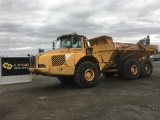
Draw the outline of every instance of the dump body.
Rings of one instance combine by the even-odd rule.
[[[100,58],[105,62],[110,63],[114,61],[117,54],[120,53],[122,57],[130,54],[131,52],[132,54],[126,58],[129,59],[133,59],[140,60],[145,58],[143,57],[149,56],[155,54],[156,54],[158,47],[157,49],[157,45],[143,45],[137,44],[123,43],[113,42],[112,38],[107,36],[101,36],[91,39],[87,40],[89,41],[91,47],[93,47],[93,51],[94,55],[99,57]]]

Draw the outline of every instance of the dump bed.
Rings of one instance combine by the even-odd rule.
[[[115,58],[115,57],[119,52],[123,58],[124,57],[128,55],[127,59],[135,59],[139,60],[145,58],[143,57],[149,56],[155,54],[158,50],[158,49],[157,45],[143,45],[137,44],[123,43],[113,42],[112,37],[109,37],[104,35],[102,36],[101,36],[94,38],[88,40],[90,44],[90,45],[93,49],[94,54],[96,54],[101,57],[104,61],[105,62],[112,62]]]

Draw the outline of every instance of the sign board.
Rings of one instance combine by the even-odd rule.
[[[29,70],[28,69],[30,65],[29,66],[30,61],[29,57],[17,57],[19,58],[15,57],[5,57],[1,59],[2,65],[1,63],[2,67],[1,65],[2,69],[1,67],[2,71],[2,76],[6,76],[21,75],[26,75],[30,74]]]

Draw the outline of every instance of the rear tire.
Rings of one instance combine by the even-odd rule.
[[[150,60],[144,60],[140,62],[140,77],[142,78],[146,78],[151,76],[153,69],[153,68],[152,64]]]
[[[124,78],[130,80],[134,80],[138,78],[140,74],[140,68],[139,63],[135,60],[132,59],[125,61],[123,65],[122,74]]]
[[[86,62],[83,62],[79,65],[76,67],[75,75],[74,78],[76,85],[80,87],[85,88],[96,86],[98,82],[99,74],[98,67],[93,63],[89,61],[84,61]]]

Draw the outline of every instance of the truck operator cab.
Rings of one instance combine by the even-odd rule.
[[[53,42],[53,49],[69,48],[81,48],[86,45],[82,45],[84,44],[84,39],[86,39],[83,35],[71,34],[67,34],[69,35],[64,35],[59,37],[54,41]]]

